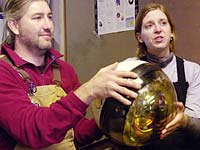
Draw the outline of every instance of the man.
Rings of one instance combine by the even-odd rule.
[[[137,78],[136,74],[132,72],[116,71],[117,63],[111,65],[101,69],[95,76],[81,86],[78,81],[77,76],[71,65],[59,59],[61,56],[58,52],[51,48],[54,29],[52,18],[52,13],[48,5],[47,0],[7,0],[4,9],[4,13],[8,35],[2,46],[1,52],[3,55],[0,62],[0,122],[0,149],[20,149],[37,148],[56,149],[63,150],[61,149],[73,150],[80,145],[88,144],[96,139],[100,138],[102,134],[99,130],[94,120],[89,120],[84,117],[88,105],[96,98],[102,98],[113,97],[128,106],[131,102],[121,95],[126,95],[135,98],[138,94],[124,87],[140,89],[140,85],[125,78]],[[55,144],[60,142],[60,144]]]

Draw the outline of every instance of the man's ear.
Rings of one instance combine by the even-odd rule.
[[[138,33],[136,33],[136,38],[139,43],[143,43],[143,41],[141,37],[141,35],[138,31]]]
[[[9,19],[7,23],[8,26],[12,32],[16,35],[20,34],[19,33],[19,29],[18,22],[14,19]]]

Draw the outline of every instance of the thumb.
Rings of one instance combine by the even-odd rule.
[[[181,111],[185,111],[183,110],[185,109],[183,103],[181,102],[177,102],[177,110]]]

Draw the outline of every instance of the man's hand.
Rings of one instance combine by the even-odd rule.
[[[92,77],[89,81],[84,84],[79,88],[75,91],[75,94],[83,101],[87,104],[91,104],[92,100],[97,98],[102,99],[110,97],[112,97],[125,104],[125,105],[129,105],[131,104],[130,99],[129,101],[126,97],[122,96],[125,95],[129,97],[134,98],[138,96],[138,94],[130,89],[132,88],[137,89],[141,88],[141,85],[135,82],[134,80],[138,77],[136,73],[127,71],[122,71],[116,70],[118,62],[113,64],[99,70],[96,75]]]

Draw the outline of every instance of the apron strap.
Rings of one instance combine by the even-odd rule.
[[[4,55],[0,55],[0,60],[1,60],[11,65],[19,74],[22,78],[22,79],[26,81],[30,81],[31,78],[30,77],[28,73],[21,68],[20,67],[16,67],[8,57],[9,56]],[[61,78],[59,66],[55,61],[52,65],[53,69],[53,81],[56,85],[60,85],[61,83]]]
[[[55,62],[55,63],[52,64],[53,70],[53,81],[56,85],[60,86],[61,84],[61,77],[59,65]]]
[[[21,76],[23,80],[30,81],[30,77],[28,73],[19,67],[16,67],[8,57],[9,56],[4,55],[0,55],[0,60],[1,60],[11,65],[19,74]]]

